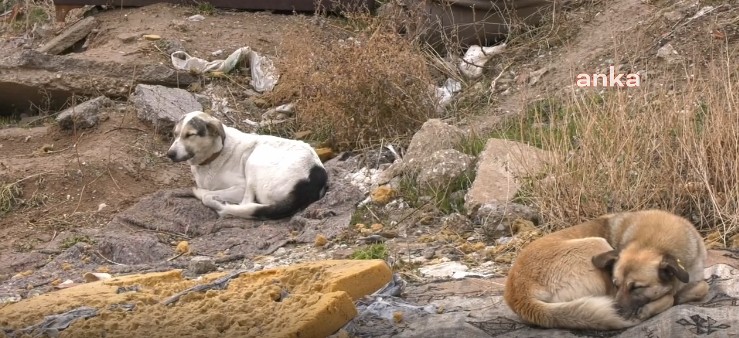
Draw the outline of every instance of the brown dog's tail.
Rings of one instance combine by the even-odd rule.
[[[548,303],[535,298],[531,298],[527,305],[519,308],[520,312],[519,314],[524,320],[544,327],[555,328],[582,329],[591,329],[606,330],[627,328],[636,325],[638,321],[625,319],[619,315],[612,298],[605,296],[588,296],[565,302]]]

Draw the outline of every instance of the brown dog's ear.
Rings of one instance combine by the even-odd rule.
[[[616,261],[617,261],[619,252],[617,250],[614,250],[606,252],[593,256],[591,260],[594,266],[600,269],[604,270],[611,271]]]
[[[682,265],[677,259],[670,255],[665,255],[660,263],[658,273],[659,277],[661,281],[666,282],[670,281],[673,276],[679,280],[684,283],[689,283],[689,274]]]

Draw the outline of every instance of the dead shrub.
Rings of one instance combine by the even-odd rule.
[[[368,17],[359,25],[355,16],[349,20],[357,33],[344,32],[343,36],[323,40],[316,37],[296,36],[282,46],[278,68],[283,70],[279,84],[269,98],[273,104],[296,102],[296,129],[309,130],[338,149],[347,149],[380,144],[383,140],[409,138],[428,118],[435,117],[433,95],[434,83],[424,54],[413,43]]]
[[[687,217],[704,233],[718,232],[724,240],[739,231],[739,114],[736,107],[739,102],[739,72],[735,65],[719,58],[702,70],[697,68],[681,76],[693,78],[684,85],[676,85],[670,90],[658,85],[596,94],[574,94],[557,105],[536,105],[538,114],[524,116],[524,123],[518,124],[517,133],[510,138],[528,141],[559,154],[543,178],[530,179],[520,197],[524,202],[538,206],[551,230],[563,228],[605,213],[650,208],[666,209]],[[541,113],[542,106],[551,107],[553,111]]]

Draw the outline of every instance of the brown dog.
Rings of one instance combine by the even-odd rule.
[[[594,329],[616,329],[630,327],[672,306],[673,294],[677,303],[701,299],[707,294],[708,286],[703,279],[703,268],[706,252],[699,234],[688,221],[674,214],[656,210],[611,214],[553,233],[532,242],[520,252],[509,273],[504,293],[505,300],[511,309],[527,322],[548,328]]]

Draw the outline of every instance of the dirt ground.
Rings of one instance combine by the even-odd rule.
[[[189,187],[192,183],[191,174],[185,164],[173,164],[164,156],[169,140],[138,119],[129,103],[121,101],[105,112],[106,119],[92,130],[62,131],[53,122],[29,128],[0,128],[0,181],[6,183],[19,182],[20,191],[12,211],[0,217],[0,283],[18,273],[39,267],[67,247],[91,240],[80,232],[84,229],[101,229],[117,214],[147,195],[162,189]],[[537,49],[514,52],[497,61],[487,72],[495,75],[506,63],[516,90],[496,98],[487,113],[475,117],[473,124],[491,124],[502,113],[520,111],[526,102],[561,90],[570,85],[576,72],[591,72],[610,63],[626,63],[636,71],[649,67],[650,72],[666,67],[654,63],[654,39],[677,26],[681,51],[704,50],[716,41],[704,39],[704,33],[721,20],[701,23],[700,29],[678,26],[660,16],[669,10],[662,5],[636,0],[601,3],[573,10],[571,30],[552,33],[551,45],[543,44]],[[169,52],[173,49],[183,49],[194,56],[213,60],[213,52],[221,50],[223,59],[236,48],[248,46],[261,53],[278,58],[280,47],[285,37],[310,33],[326,36],[343,33],[338,26],[309,16],[218,10],[201,21],[187,20],[198,11],[191,7],[157,4],[141,8],[112,9],[93,14],[101,22],[86,51],[72,54],[71,58],[108,61],[142,66],[154,64],[170,65]],[[230,99],[230,104],[245,117],[257,112],[241,90],[248,82],[248,77],[240,77],[215,89]],[[44,39],[23,42],[21,35],[9,36],[0,46],[5,50],[38,46]],[[544,67],[548,70],[536,85],[526,85],[528,74]],[[156,42],[129,37],[155,33],[163,39]],[[188,87],[195,92],[202,91],[202,84],[196,83]],[[37,34],[51,36],[53,29],[41,30]],[[633,42],[630,49],[623,49],[625,40]],[[67,19],[74,22],[76,12]]]

